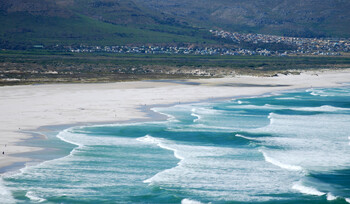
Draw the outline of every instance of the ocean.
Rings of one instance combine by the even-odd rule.
[[[154,108],[151,110],[168,117],[166,121],[156,121],[73,127],[49,136],[48,140],[42,141],[43,146],[56,148],[61,157],[38,163],[30,163],[20,171],[4,174],[0,183],[0,203],[190,203],[194,204],[201,203],[350,203],[350,87],[339,88],[316,88],[222,101],[181,104],[169,107]]]

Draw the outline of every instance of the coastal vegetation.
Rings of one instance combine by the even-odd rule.
[[[350,57],[346,56],[288,56],[284,57],[268,56],[228,56],[214,55],[210,56],[192,55],[174,55],[160,54],[156,55],[138,54],[91,53],[73,53],[42,50],[32,50],[30,51],[0,51],[0,84],[5,85],[28,84],[69,82],[77,83],[86,82],[110,82],[132,80],[163,79],[183,78],[215,77],[230,76],[246,74],[264,76],[273,76],[277,74],[298,74],[302,71],[320,69],[335,69],[350,68]]]

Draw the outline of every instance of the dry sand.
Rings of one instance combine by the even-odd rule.
[[[146,114],[140,110],[140,106],[149,105],[191,102],[212,98],[225,97],[242,97],[252,95],[259,95],[265,93],[292,89],[316,87],[332,87],[339,86],[344,82],[350,82],[350,69],[345,70],[306,72],[299,75],[294,75],[271,77],[238,76],[233,78],[223,78],[191,80],[202,84],[200,85],[181,84],[168,82],[153,82],[149,81],[96,84],[66,84],[17,86],[0,87],[0,168],[19,162],[24,162],[30,160],[27,158],[10,156],[15,153],[24,153],[39,150],[37,148],[15,145],[20,142],[31,137],[26,131],[32,131],[42,126],[82,123],[93,123],[111,121],[125,121],[125,120],[146,118]]]

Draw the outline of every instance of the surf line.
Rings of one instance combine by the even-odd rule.
[[[197,118],[193,120],[194,123],[201,119],[201,116],[195,113],[196,111],[196,109],[194,108],[190,111],[192,112],[191,115],[192,116]]]
[[[159,138],[155,138],[149,135],[146,135],[146,136],[135,139],[141,142],[152,144],[154,144],[158,146],[163,149],[169,150],[174,152],[174,156],[178,159],[180,160],[175,168],[181,165],[181,163],[185,158],[179,155],[178,150],[175,149],[170,147],[165,144],[164,143],[165,139]],[[163,172],[171,170],[172,169],[168,169],[164,171],[158,173],[152,177],[143,181],[145,183],[152,183],[153,178],[154,178],[159,174]]]
[[[293,185],[292,189],[296,190],[304,194],[319,196],[322,196],[326,194],[326,193],[318,191],[317,189],[310,187],[305,186],[300,183],[297,183]]]
[[[270,163],[283,169],[289,170],[290,171],[298,171],[305,172],[305,171],[301,166],[286,164],[279,161],[267,155],[264,151],[260,149],[260,150],[258,151],[262,153],[264,158],[266,162]]]

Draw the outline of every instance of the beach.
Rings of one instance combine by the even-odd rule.
[[[0,162],[0,169],[15,163],[29,161],[31,158],[17,157],[12,154],[32,152],[41,149],[17,144],[31,138],[38,128],[44,126],[50,126],[76,124],[114,123],[136,119],[147,119],[147,113],[143,112],[141,107],[171,104],[186,103],[216,98],[244,97],[274,92],[313,87],[336,87],[350,82],[350,69],[303,72],[299,75],[281,75],[274,77],[264,77],[242,76],[222,78],[199,79],[184,81],[144,81],[109,83],[77,84],[58,84],[11,86],[0,87],[0,133],[0,149],[1,153]],[[41,136],[45,140],[45,135]]]

